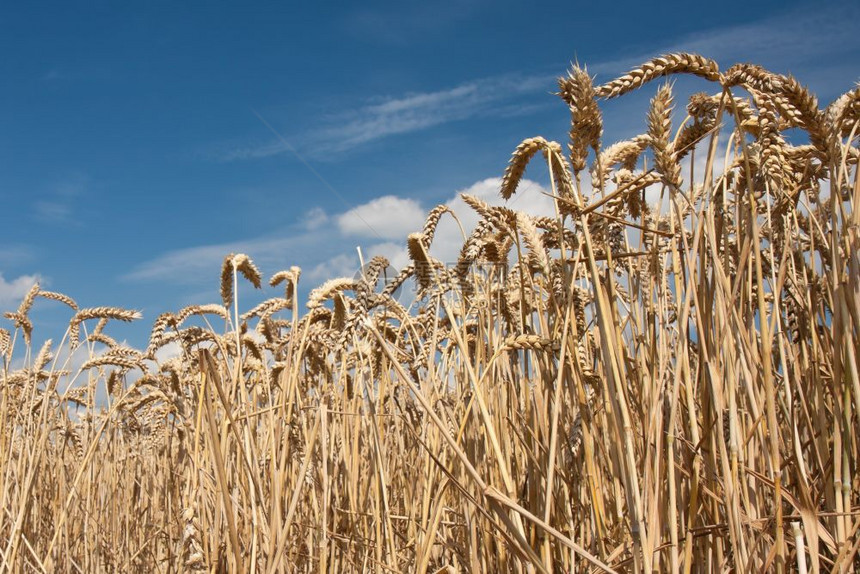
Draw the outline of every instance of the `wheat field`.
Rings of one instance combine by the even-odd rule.
[[[702,56],[680,53],[654,59],[611,82],[597,86],[586,69],[575,65],[558,81],[558,94],[571,111],[568,146],[532,136],[515,149],[498,192],[511,199],[526,169],[548,174],[557,215],[543,218],[463,197],[481,219],[463,243],[456,266],[429,255],[438,221],[455,215],[444,204],[429,212],[424,228],[405,238],[411,263],[392,280],[381,277],[389,262],[375,256],[359,277],[330,280],[299,301],[299,267],[264,277],[247,254],[227,255],[221,271],[221,301],[162,314],[155,319],[147,349],[132,349],[110,337],[111,323],[141,319],[136,311],[107,307],[79,308],[71,297],[34,286],[0,329],[0,565],[9,572],[855,572],[860,570],[860,375],[860,179],[860,86],[824,107],[798,80],[745,63],[724,70]],[[652,88],[646,134],[605,146],[601,101]],[[29,314],[45,298],[69,307],[66,332],[42,333]],[[704,90],[678,108],[669,76],[692,73]],[[267,288],[272,297],[251,309],[243,309],[243,293]]]

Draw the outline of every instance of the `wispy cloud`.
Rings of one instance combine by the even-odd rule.
[[[8,244],[0,247],[0,264],[7,265],[17,264],[30,259],[33,257],[33,250],[30,246],[17,244]]]
[[[172,250],[146,262],[137,265],[133,270],[122,277],[126,280],[137,281],[163,281],[181,284],[200,284],[207,281],[216,282],[223,260],[227,254],[241,252],[251,254],[259,264],[261,260],[270,263],[280,258],[276,254],[284,254],[295,250],[301,246],[302,235],[297,238],[257,238],[240,241],[184,248]]]
[[[322,142],[335,146],[334,151],[341,151],[388,136],[418,131],[450,122],[497,113],[498,108],[522,96],[542,89],[547,90],[553,87],[552,76],[520,78],[508,76],[473,81],[447,90],[426,93],[411,94],[370,104],[346,114],[337,123],[323,130],[320,134]]]
[[[405,45],[414,42],[418,39],[426,39],[450,28],[455,24],[470,17],[481,4],[480,0],[447,0],[430,3],[412,2],[401,2],[389,4],[382,8],[374,8],[362,3],[358,4],[360,8],[346,13],[342,20],[344,32],[370,42],[385,44]]]
[[[228,253],[245,253],[251,256],[264,273],[271,274],[294,265],[306,266],[318,264],[337,252],[338,245],[331,246],[331,239],[340,236],[339,227],[332,217],[321,208],[314,207],[302,216],[299,223],[275,233],[228,242],[174,249],[139,264],[119,278],[125,281],[162,281],[177,284],[193,285],[200,287],[217,282],[221,266]],[[202,297],[205,293],[201,292],[197,294]]]
[[[53,82],[64,79],[68,76],[57,68],[54,68],[49,70],[42,75],[41,80],[45,82]]]
[[[37,218],[42,221],[51,223],[72,222],[72,209],[71,205],[59,201],[39,200],[34,203],[33,207]]]
[[[480,117],[492,117],[532,113],[551,103],[537,104],[528,100],[528,96],[554,89],[554,75],[505,75],[472,81],[450,88],[437,91],[404,94],[400,96],[370,99],[360,106],[328,117],[312,129],[293,138],[304,143],[299,151],[318,159],[350,150],[387,137],[417,132],[448,123]],[[290,144],[280,141],[256,145],[242,146],[216,152],[216,157],[223,161],[262,158],[293,151]]]
[[[54,184],[48,190],[44,197],[35,201],[32,206],[36,219],[42,222],[53,224],[76,224],[75,213],[76,204],[85,193],[90,184],[90,178],[84,173],[75,173],[70,175],[64,180]]]

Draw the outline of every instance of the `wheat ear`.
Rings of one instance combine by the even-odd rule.
[[[593,149],[596,155],[600,148],[600,142],[603,131],[602,114],[597,103],[593,80],[585,68],[574,65],[566,77],[560,78],[558,82],[560,91],[559,95],[569,106],[571,114],[570,141],[569,145],[571,166],[575,174],[586,169],[588,150]]]
[[[719,68],[715,61],[703,57],[695,54],[683,53],[672,53],[654,59],[618,78],[597,88],[596,91],[597,95],[606,99],[614,98],[639,88],[651,80],[671,74],[684,73],[695,75],[715,82],[720,79]]]
[[[651,146],[653,150],[656,169],[663,177],[665,183],[677,189],[681,187],[681,169],[674,156],[669,139],[671,130],[671,115],[673,99],[671,85],[667,84],[660,88],[655,96],[651,101],[651,105],[648,115],[648,132],[651,139]]]

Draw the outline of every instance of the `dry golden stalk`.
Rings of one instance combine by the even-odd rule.
[[[422,232],[428,243],[428,245],[432,243],[438,223],[442,215],[446,213],[452,213],[451,209],[446,204],[440,204],[433,208],[427,215]]]
[[[839,161],[841,153],[845,151],[852,151],[856,152],[856,148],[843,149],[842,138],[848,136],[853,129],[856,135],[855,125],[860,118],[860,86],[840,96],[832,102],[824,112],[824,119],[830,158],[835,161]]]
[[[284,298],[292,303],[292,302],[301,273],[301,268],[297,266],[293,266],[288,270],[279,272],[272,276],[269,282],[270,286],[274,287],[283,282],[285,282],[285,293]]]
[[[182,324],[189,316],[212,314],[216,315],[225,320],[229,320],[229,314],[226,308],[220,304],[209,304],[205,305],[194,305],[188,306],[182,309],[176,314],[175,318],[177,326]]]
[[[52,360],[53,356],[51,352],[52,341],[51,339],[47,339],[39,351],[33,364],[33,369],[36,371],[40,371],[44,369],[48,362]]]
[[[414,265],[410,264],[405,267],[393,278],[387,283],[381,294],[385,296],[391,297],[397,289],[401,287],[405,281],[406,281],[414,274]]]
[[[548,142],[543,138],[537,137],[524,140],[516,149],[511,158],[503,176],[500,193],[504,199],[509,199],[516,191],[518,185],[524,174],[526,166],[533,156],[545,146]]]
[[[648,146],[651,142],[650,136],[646,134],[636,136],[632,139],[615,143],[602,151],[591,167],[592,176],[596,179],[601,177],[605,180],[608,176],[611,169],[616,165],[620,164],[624,168],[632,171],[635,167],[641,154]]]
[[[292,304],[290,301],[281,297],[275,297],[262,302],[249,311],[240,316],[241,320],[246,321],[254,317],[258,317],[264,319],[277,312],[282,310],[291,308]],[[219,305],[219,306],[223,311],[223,307]]]
[[[550,170],[561,194],[565,196],[571,196],[573,187],[571,177],[567,163],[561,151],[561,146],[556,142],[552,142],[540,137],[525,139],[516,149],[511,158],[503,176],[500,193],[506,201],[516,192],[518,185],[524,174],[527,164],[538,151],[542,151],[550,166]]]
[[[461,197],[466,204],[474,210],[497,229],[501,231],[507,231],[513,233],[516,227],[517,217],[517,213],[509,208],[498,206],[492,206],[478,197],[462,192]]]
[[[415,277],[421,289],[426,289],[431,285],[432,279],[432,263],[429,258],[425,248],[426,238],[422,233],[411,233],[407,239],[407,246],[408,254],[412,262]]]
[[[776,113],[766,96],[760,96],[755,99],[760,100],[759,104],[760,112],[759,120],[760,126],[760,134],[759,138],[761,157],[761,167],[764,171],[770,185],[771,193],[776,194],[791,184],[791,177],[786,171],[787,163],[785,155],[787,144],[778,129]]]
[[[130,322],[141,318],[142,316],[139,311],[125,309],[114,307],[94,307],[79,310],[73,317],[71,321],[77,323],[93,319],[108,319],[117,320],[125,322]]]
[[[350,290],[354,290],[356,286],[356,281],[349,278],[338,278],[327,281],[321,286],[315,289],[310,293],[307,304],[307,309],[314,309],[321,306],[323,302],[333,297],[334,293]]]
[[[234,273],[240,273],[256,288],[260,290],[262,278],[259,270],[248,256],[240,253],[241,254],[229,254],[225,259],[222,265],[220,286],[222,299],[225,307],[229,308],[233,301],[234,277]]]
[[[560,97],[570,106],[571,116],[570,141],[569,145],[571,166],[575,174],[585,169],[587,164],[588,149],[592,149],[597,154],[600,148],[603,129],[602,114],[597,103],[592,77],[587,73],[587,68],[574,65],[566,77],[562,77],[558,81],[560,92]]]
[[[118,366],[128,369],[141,368],[140,359],[118,354],[108,354],[96,357],[87,360],[82,366],[81,369],[82,371],[101,366]]]
[[[537,335],[525,334],[514,336],[505,340],[502,346],[502,350],[520,350],[527,349],[541,351],[548,351],[559,348],[553,340]]]
[[[26,316],[29,312],[31,308],[36,296],[40,290],[40,286],[38,282],[35,282],[31,287],[26,294],[19,307],[17,313],[22,316]]]
[[[8,358],[8,354],[11,350],[11,336],[8,330],[0,328],[0,355]]]
[[[66,305],[77,312],[78,306],[76,302],[70,297],[66,295],[61,293],[39,290],[36,296],[43,298],[60,302]]]
[[[645,63],[639,68],[634,69],[619,78],[601,86],[596,89],[597,95],[606,99],[614,98],[636,89],[656,78],[670,74],[685,73],[696,75],[712,81],[717,81],[720,77],[718,65],[714,61],[695,54],[681,53],[675,53],[662,56]]]
[[[545,277],[549,277],[550,273],[550,264],[549,257],[544,246],[540,235],[532,217],[527,214],[520,212],[518,215],[518,227],[532,259]]]
[[[79,310],[72,318],[69,325],[69,340],[72,348],[78,347],[80,339],[80,324],[85,321],[93,319],[110,319],[128,322],[142,318],[141,312],[113,307],[93,307]]]
[[[23,315],[16,312],[7,312],[3,314],[5,317],[13,322],[16,329],[21,329],[26,344],[29,345],[30,343],[33,327],[32,323],[27,315]]]
[[[681,168],[676,160],[672,146],[669,140],[671,132],[671,116],[673,100],[671,85],[667,84],[660,88],[655,96],[651,101],[651,105],[648,115],[648,123],[651,146],[654,152],[654,159],[657,172],[662,176],[666,184],[680,190],[681,182]]]
[[[110,348],[116,347],[120,344],[116,340],[109,336],[103,333],[93,331],[95,332],[88,334],[87,341],[91,342],[100,343],[109,347]]]

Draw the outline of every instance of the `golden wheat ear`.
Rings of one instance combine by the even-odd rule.
[[[599,153],[603,131],[602,115],[597,102],[597,94],[593,85],[593,79],[588,73],[586,68],[574,65],[566,77],[562,77],[558,81],[561,98],[568,104],[571,114],[570,141],[569,146],[571,166],[575,175],[586,168],[589,149],[593,150],[595,154]]]
[[[671,84],[664,84],[651,101],[651,105],[648,115],[648,131],[651,147],[654,153],[654,159],[656,170],[663,178],[665,184],[677,190],[681,189],[681,168],[676,159],[670,138],[671,132],[671,114],[673,107],[673,97]]]
[[[284,298],[292,303],[301,273],[301,268],[297,266],[293,266],[288,270],[279,272],[272,276],[269,282],[270,286],[274,287],[283,282],[285,283],[285,291]]]
[[[684,73],[701,77],[713,82],[719,82],[721,78],[717,62],[695,54],[683,53],[674,53],[662,56],[649,61],[620,77],[597,88],[596,92],[598,96],[607,99],[615,98],[641,87],[652,80],[672,74]]]

